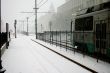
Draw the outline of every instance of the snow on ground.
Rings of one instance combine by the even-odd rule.
[[[19,37],[15,39],[13,39],[11,40],[9,48],[6,50],[2,57],[2,62],[3,66],[6,70],[6,72],[4,73],[90,73],[90,72],[83,68],[73,63],[62,57],[58,55],[53,52],[52,52],[46,48],[45,48],[42,46],[30,40],[31,39],[25,36],[21,37]],[[40,40],[39,42],[41,42]]]
[[[73,51],[69,50],[65,51],[67,50],[64,48],[59,47],[46,42],[40,40],[36,40],[34,35],[34,37],[32,36],[30,36],[30,38],[35,40],[40,43],[56,51],[72,59],[78,62],[83,65],[84,65],[98,72],[99,73],[110,73],[110,64],[106,62],[99,60],[98,64],[97,62],[98,61],[94,58],[87,56],[83,57],[83,54],[82,54],[75,52],[75,55]]]

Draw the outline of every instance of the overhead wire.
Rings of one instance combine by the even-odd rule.
[[[42,4],[37,8],[43,7],[42,6],[47,3],[48,0],[47,0]]]
[[[45,0],[41,0],[38,4],[39,5]]]

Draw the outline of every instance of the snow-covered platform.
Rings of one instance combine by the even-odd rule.
[[[106,62],[99,60],[98,64],[97,62],[97,59],[87,56],[83,57],[83,54],[82,54],[75,52],[75,55],[74,52],[75,51],[67,50],[67,52],[65,48],[58,47],[60,46],[53,45],[49,43],[39,40],[34,39],[36,38],[30,37],[31,38],[33,39],[31,40],[35,40],[35,41],[40,43],[48,47],[53,50],[54,50],[59,53],[77,62],[78,62],[83,65],[93,70],[94,70],[99,73],[110,73],[110,64]],[[81,73],[83,73],[82,71]]]
[[[32,41],[31,40],[29,37],[23,36],[24,37],[19,37],[15,39],[13,39],[11,40],[9,48],[5,51],[2,57],[2,59],[3,63],[2,61],[3,66],[6,70],[6,72],[4,73],[91,73],[91,72],[76,64],[71,62],[68,60],[58,55],[44,47]],[[37,41],[48,46],[49,47],[53,48],[53,49],[65,54],[65,55],[69,52],[69,54],[67,56],[71,54],[71,57],[77,56],[78,55],[79,57],[79,54],[76,53],[74,56],[70,51],[65,52],[65,50],[61,49],[59,49],[59,48],[44,42],[43,42],[39,40],[35,40]],[[110,65],[106,63],[104,63],[104,65],[107,64],[110,69]],[[105,73],[110,72],[109,69],[107,72],[103,72]],[[82,58],[78,59],[81,60],[82,60]],[[87,62],[88,64],[88,59]]]

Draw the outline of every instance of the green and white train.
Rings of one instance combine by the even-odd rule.
[[[73,34],[73,39],[74,47],[75,45],[79,47],[77,48],[80,48],[80,51],[83,47],[87,52],[92,53],[99,52],[99,53],[108,55],[110,58],[110,2],[106,2],[108,3],[105,3],[91,7],[86,9],[86,13],[82,14],[76,16],[75,21],[75,29],[73,33],[74,35]],[[80,13],[82,13],[81,10]],[[82,11],[84,11],[83,9]]]

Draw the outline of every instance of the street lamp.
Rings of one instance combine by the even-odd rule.
[[[16,28],[17,20],[14,21],[15,33],[15,39],[17,37],[16,32]]]

